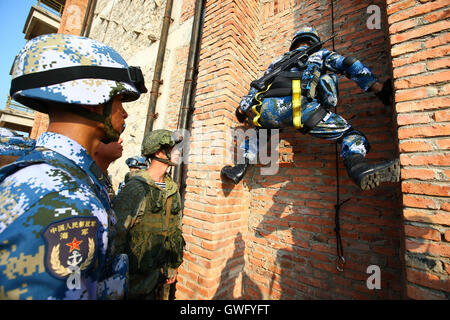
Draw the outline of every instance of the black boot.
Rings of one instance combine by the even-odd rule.
[[[227,178],[232,180],[235,184],[238,184],[242,179],[245,175],[249,165],[249,160],[245,158],[245,163],[243,164],[238,164],[233,167],[231,166],[226,166],[222,168],[221,173],[221,174]]]
[[[354,154],[343,161],[345,165],[349,176],[362,190],[368,190],[379,186],[380,182],[398,182],[400,179],[400,167],[399,160],[397,159],[385,161],[375,164],[369,164],[363,156],[359,154]]]

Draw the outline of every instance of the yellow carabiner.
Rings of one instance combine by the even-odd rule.
[[[269,84],[266,90],[259,92],[255,95],[255,100],[259,101],[257,102],[259,103],[252,106],[252,110],[255,114],[255,116],[253,119],[253,123],[255,126],[262,127],[259,123],[259,119],[261,115],[259,111],[258,113],[257,107],[261,106],[262,105],[262,101],[258,99],[259,95],[264,93],[268,91],[270,88],[272,84]]]

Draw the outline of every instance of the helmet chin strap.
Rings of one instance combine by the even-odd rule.
[[[177,164],[171,161],[170,162],[171,158],[169,150],[166,145],[166,147],[164,147],[164,151],[166,155],[167,158],[159,158],[154,156],[150,159],[155,160],[164,163],[170,166],[176,166]]]
[[[101,141],[106,144],[112,142],[118,141],[121,133],[114,129],[114,128],[111,121],[111,115],[109,115],[105,120],[104,122],[106,134],[104,138]]]
[[[150,159],[154,160],[164,163],[170,166],[176,166],[176,163],[170,161],[170,159],[159,158],[157,157],[153,157]]]
[[[106,144],[112,142],[118,141],[121,133],[114,128],[111,121],[113,99],[111,99],[103,105],[103,114],[99,114],[94,112],[89,111],[83,108],[70,111],[76,114],[86,118],[94,121],[103,123],[105,128],[106,136],[100,141]]]
[[[104,120],[102,121],[105,126],[106,135],[105,136],[101,141],[106,144],[112,142],[118,141],[121,133],[115,129],[114,128],[111,121],[112,113],[112,109],[113,99],[111,99],[106,103],[104,104],[103,113]]]

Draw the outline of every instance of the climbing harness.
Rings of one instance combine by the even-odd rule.
[[[301,110],[302,96],[307,98],[311,95],[310,91],[312,91],[315,97],[316,88],[320,77],[320,73],[318,70],[314,74],[310,87],[307,89],[305,83],[301,81],[302,72],[285,71],[280,73],[267,87],[264,91],[259,91],[255,96],[254,100],[255,102],[251,108],[255,115],[253,119],[253,124],[258,127],[262,127],[259,121],[261,116],[262,100],[268,98],[275,98],[291,96],[292,98],[293,114],[293,126],[301,132],[305,134],[315,127],[325,116],[328,110],[320,105],[309,117],[306,121],[302,123],[302,115]]]
[[[292,81],[292,94],[293,116],[293,124],[296,129],[302,128],[303,126],[301,122],[301,82],[299,79],[295,79],[293,80]]]
[[[252,110],[255,114],[255,117],[253,119],[253,124],[256,126],[261,127],[259,121],[261,114],[262,99],[266,98],[273,95],[277,96],[288,95],[292,94],[293,116],[293,126],[297,129],[304,128],[301,119],[301,96],[302,92],[301,85],[301,80],[296,78],[289,81],[290,85],[290,88],[279,88],[269,91],[273,83],[269,84],[266,90],[259,92],[255,95],[255,99],[257,102],[252,106]],[[287,92],[287,90],[290,91],[292,92]],[[276,83],[279,84],[280,82]]]

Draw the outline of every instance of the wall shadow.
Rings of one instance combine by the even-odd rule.
[[[221,299],[262,299],[262,294],[259,290],[258,287],[245,272],[245,261],[244,257],[245,245],[241,232],[238,232],[234,240],[234,250],[232,254],[228,259],[221,273],[221,276],[218,288],[212,299],[220,300]],[[234,298],[235,294],[238,298]]]

